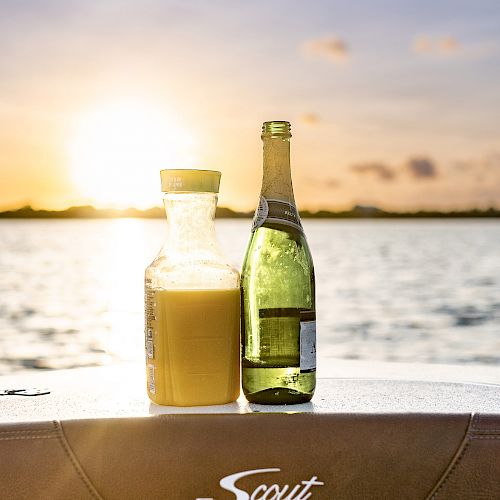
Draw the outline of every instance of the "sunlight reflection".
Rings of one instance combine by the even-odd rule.
[[[143,222],[135,219],[117,219],[110,222],[110,228],[107,236],[108,240],[102,268],[107,294],[108,303],[106,317],[110,330],[105,342],[106,350],[114,353],[121,358],[133,360],[142,359],[143,353],[143,272],[149,257],[150,251],[149,236]]]

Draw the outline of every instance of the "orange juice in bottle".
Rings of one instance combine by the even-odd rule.
[[[240,388],[240,305],[239,274],[224,258],[216,241],[214,219],[221,172],[205,170],[162,170],[161,176],[167,220],[167,239],[161,251],[145,272],[145,333],[147,392],[152,401],[161,405],[188,406],[222,404],[237,400]]]

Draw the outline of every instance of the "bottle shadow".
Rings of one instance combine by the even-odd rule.
[[[300,404],[286,405],[265,405],[253,403],[249,403],[243,396],[240,396],[237,401],[222,405],[198,406],[185,407],[173,406],[166,406],[158,405],[152,402],[149,403],[149,414],[154,416],[176,414],[238,414],[261,413],[285,413],[289,414],[300,413],[311,413],[315,411],[315,407],[314,403],[310,402]]]
[[[235,402],[222,405],[198,406],[183,407],[175,406],[166,406],[158,405],[150,401],[149,410],[150,415],[182,414],[210,414],[233,413],[243,413],[241,404],[239,402]]]
[[[288,414],[303,413],[313,413],[315,408],[314,404],[310,402],[298,404],[282,405],[265,405],[245,402],[247,403],[244,406],[244,413],[284,413]]]

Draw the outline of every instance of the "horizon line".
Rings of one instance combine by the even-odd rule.
[[[365,205],[355,205],[348,210],[334,210],[320,209],[315,211],[307,210],[298,210],[302,218],[343,218],[426,217],[430,218],[449,217],[500,217],[500,207],[479,208],[442,210],[432,209],[421,209],[402,211],[386,210],[375,206]],[[121,209],[115,208],[98,208],[92,205],[76,205],[61,210],[35,209],[29,205],[17,208],[0,211],[0,218],[118,218],[161,218],[165,217],[163,207],[156,206],[146,209],[131,207]],[[216,218],[252,218],[255,210],[247,211],[237,211],[230,208],[221,206],[216,208]]]

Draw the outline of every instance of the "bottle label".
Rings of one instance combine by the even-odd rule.
[[[256,230],[266,222],[273,223],[282,224],[290,226],[303,232],[303,230],[298,212],[294,205],[281,200],[271,199],[267,199],[261,195],[259,204],[256,210],[253,223],[252,231]]]
[[[301,373],[308,372],[312,372],[316,370],[316,328],[315,311],[301,311],[300,318],[300,369]]]
[[[152,395],[156,393],[155,378],[155,368],[153,364],[147,364],[147,382],[149,391]]]
[[[154,337],[155,321],[156,321],[154,308],[155,302],[155,292],[146,286],[145,291],[145,346],[147,375],[147,383],[150,394],[156,394],[155,373],[155,360]]]
[[[269,366],[278,367],[300,367],[300,310],[296,308],[266,308],[264,309],[259,309],[259,343],[260,359]]]
[[[154,305],[155,303],[155,292],[147,287],[145,289],[145,343],[146,359],[154,360],[154,327],[156,318],[155,317]]]
[[[261,226],[265,221],[268,215],[269,211],[267,199],[261,196],[259,202],[258,206],[255,213],[253,222],[252,231],[254,231]]]

